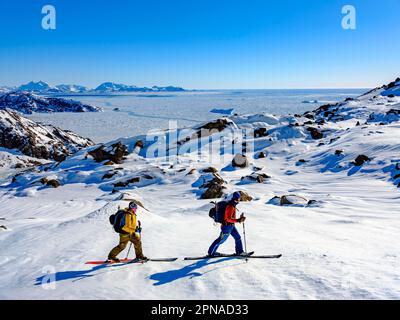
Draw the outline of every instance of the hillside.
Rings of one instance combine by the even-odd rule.
[[[320,106],[316,110],[302,114],[279,116],[265,114],[232,116],[191,128],[154,133],[153,138],[140,136],[82,149],[57,165],[51,164],[16,176],[10,181],[4,181],[0,189],[1,223],[8,229],[0,232],[0,299],[276,299],[400,299],[398,268],[400,262],[398,205],[400,188],[400,99],[399,92],[400,84],[397,79],[393,84],[377,88],[355,99],[347,99],[340,103]],[[279,260],[242,260],[227,258],[189,262],[180,259],[172,263],[149,262],[142,265],[116,265],[91,267],[83,264],[88,260],[106,259],[109,250],[117,244],[117,238],[108,221],[109,215],[132,200],[140,201],[139,216],[143,226],[143,247],[146,256],[153,257],[204,255],[219,231],[207,214],[215,197],[224,197],[238,190],[249,196],[238,209],[246,213],[247,248],[259,254],[284,254]],[[220,252],[234,252],[234,242],[230,239],[220,248]]]

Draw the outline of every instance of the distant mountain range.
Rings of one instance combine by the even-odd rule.
[[[161,87],[157,86],[149,87],[139,87],[132,85],[119,84],[111,82],[106,82],[101,84],[95,88],[88,88],[84,86],[72,84],[73,85],[63,84],[52,86],[47,83],[42,81],[34,82],[33,81],[26,84],[24,84],[18,87],[10,87],[0,86],[0,94],[6,93],[12,91],[23,91],[36,93],[41,94],[63,94],[104,93],[113,93],[136,92],[181,92],[186,90],[184,88],[171,86]]]

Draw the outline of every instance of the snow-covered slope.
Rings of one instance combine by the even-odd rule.
[[[100,111],[100,108],[89,105],[83,104],[78,101],[64,99],[58,98],[48,98],[40,96],[27,92],[11,92],[0,96],[0,109],[4,109],[7,108],[15,110],[25,114],[30,114],[34,112],[96,112]]]
[[[382,87],[362,96],[333,105],[327,105],[301,115],[274,116],[266,114],[233,116],[195,127],[168,131],[147,137],[136,137],[81,150],[56,166],[48,166],[19,175],[4,183],[0,190],[3,224],[9,229],[0,232],[0,298],[127,299],[366,299],[399,299],[400,223],[398,215],[400,172],[400,97],[384,96],[387,87]],[[140,201],[139,218],[142,222],[144,253],[151,257],[203,255],[220,232],[208,216],[211,199],[203,199],[206,191],[210,194],[227,195],[238,189],[253,199],[241,203],[238,208],[246,213],[247,248],[259,254],[284,254],[280,260],[240,260],[228,258],[190,262],[181,260],[171,263],[149,263],[141,265],[86,266],[83,261],[105,259],[118,239],[108,222],[108,216],[133,199]],[[230,238],[218,251],[231,253],[235,248]],[[247,148],[245,161],[239,162],[242,149]],[[47,183],[54,180],[59,182],[56,189]],[[163,149],[163,141],[170,143]]]
[[[57,161],[62,161],[69,155],[83,148],[93,145],[93,142],[89,139],[83,138],[71,132],[52,126],[47,126],[36,123],[19,115],[17,112],[10,110],[0,110],[0,147],[6,148],[11,150],[16,149],[28,156],[43,159],[53,159]]]

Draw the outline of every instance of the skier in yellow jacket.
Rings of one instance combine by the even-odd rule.
[[[129,241],[133,243],[137,260],[149,260],[143,255],[140,234],[141,229],[139,220],[139,226],[138,224],[136,212],[137,210],[137,206],[135,202],[129,203],[129,207],[123,210],[125,214],[124,217],[124,222],[119,234],[120,237],[119,244],[111,250],[108,256],[108,260],[115,262],[121,262],[117,257],[126,247]]]

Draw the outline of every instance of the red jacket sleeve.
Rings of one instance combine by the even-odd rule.
[[[230,204],[229,203],[225,210],[225,222],[230,223],[234,223],[238,222],[236,218],[236,210],[234,206]]]

